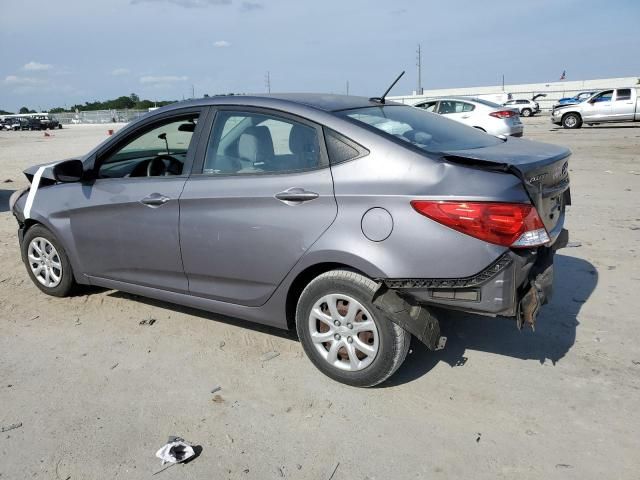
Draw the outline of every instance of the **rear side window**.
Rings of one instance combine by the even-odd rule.
[[[335,114],[348,118],[358,124],[380,131],[384,135],[388,135],[413,145],[427,152],[438,152],[480,148],[501,144],[502,140],[460,123],[410,106],[392,105],[381,105],[379,106],[367,107],[340,111]]]
[[[321,152],[317,128],[279,116],[254,112],[221,111],[216,116],[206,155],[204,170],[204,174],[259,174],[280,173],[313,169],[325,166]]]
[[[619,89],[617,90],[616,101],[630,100],[631,98],[631,89]]]
[[[330,162],[332,164],[336,164],[357,158],[365,155],[370,152],[352,141],[332,130],[325,128],[325,139]]]

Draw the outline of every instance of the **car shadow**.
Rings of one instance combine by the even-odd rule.
[[[9,211],[9,200],[10,196],[14,193],[14,190],[12,190],[0,189],[0,213],[3,213]]]
[[[388,381],[381,385],[382,388],[400,385],[414,380],[426,374],[441,361],[452,367],[462,367],[467,363],[466,351],[471,350],[481,351],[511,357],[522,360],[536,360],[543,364],[547,359],[555,364],[563,358],[574,344],[578,322],[577,317],[582,306],[593,292],[598,282],[598,274],[596,268],[588,261],[564,255],[556,255],[554,269],[554,296],[551,302],[541,309],[534,332],[529,329],[518,330],[514,321],[504,318],[487,317],[457,312],[452,312],[441,320],[441,333],[448,338],[444,350],[434,352],[430,351],[420,342],[414,338],[412,342],[412,352],[399,370]]]
[[[209,320],[213,320],[231,325],[237,327],[247,329],[280,337],[280,338],[298,341],[297,335],[295,332],[256,323],[241,319],[220,314],[167,302],[120,291],[111,291],[108,295],[115,298],[120,298],[138,302],[151,306]]]

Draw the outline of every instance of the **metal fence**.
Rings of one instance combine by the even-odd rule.
[[[101,110],[91,111],[67,112],[52,114],[50,115],[56,118],[61,124],[89,124],[120,123],[126,123],[136,119],[147,113],[149,110],[140,110],[128,109],[126,110]]]

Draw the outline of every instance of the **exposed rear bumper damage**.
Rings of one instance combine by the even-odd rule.
[[[568,231],[563,229],[555,239],[552,246],[520,251],[510,250],[482,271],[472,277],[453,279],[380,279],[380,287],[374,296],[373,304],[393,321],[417,337],[431,349],[436,350],[440,343],[440,330],[436,312],[429,306],[464,311],[483,315],[513,317],[518,327],[529,326],[533,328],[540,308],[551,300],[553,289],[553,261],[556,250],[565,247],[568,241]]]

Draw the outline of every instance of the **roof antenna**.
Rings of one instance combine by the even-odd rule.
[[[382,103],[380,104],[385,104],[385,98],[387,95],[399,80],[405,73],[403,70],[400,74],[389,87],[384,93],[381,97],[371,97],[369,100],[373,102]]]

